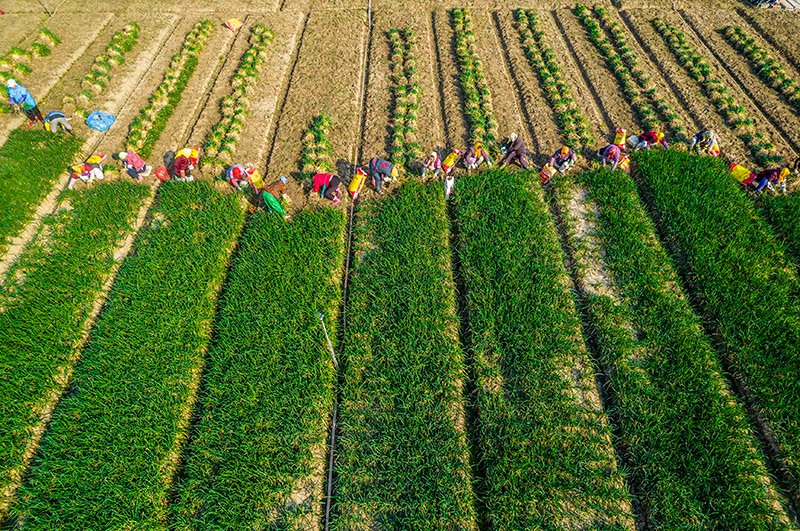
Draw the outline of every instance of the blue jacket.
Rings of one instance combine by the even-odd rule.
[[[18,84],[16,87],[8,88],[9,99],[11,105],[17,104],[21,103],[24,108],[29,109],[34,107],[37,105],[34,99],[28,90],[24,87]]]

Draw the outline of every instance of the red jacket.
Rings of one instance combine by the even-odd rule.
[[[318,193],[323,186],[328,187],[333,174],[329,174],[317,173],[314,177],[314,185],[313,192]]]

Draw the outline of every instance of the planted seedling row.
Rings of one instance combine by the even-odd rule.
[[[157,87],[150,99],[149,103],[131,123],[126,144],[128,149],[136,152],[143,158],[149,157],[154,147],[176,107],[181,100],[182,94],[198,65],[199,55],[203,48],[214,25],[211,21],[205,20],[196,24],[186,35],[182,48],[173,58],[161,84]]]
[[[629,45],[624,31],[620,25],[612,19],[607,10],[596,3],[592,9],[598,21],[610,37],[616,51],[616,55],[625,65],[629,71],[631,76],[648,100],[660,120],[666,127],[671,139],[678,141],[687,141],[686,130],[679,117],[672,109],[664,98],[660,98],[655,87],[650,79],[643,70],[639,68],[639,60],[634,51]],[[610,54],[614,62],[614,69],[617,65],[614,54]],[[603,48],[607,48],[604,44]]]
[[[228,257],[243,222],[244,211],[237,195],[217,193],[208,182],[166,183],[160,187],[146,227],[138,234],[135,250],[121,266],[112,291],[92,332],[92,337],[74,371],[72,389],[58,404],[29,478],[21,488],[16,511],[30,530],[75,530],[119,528],[165,528],[168,494],[186,430],[213,318],[216,296],[225,274]]]
[[[516,24],[519,32],[523,49],[531,67],[536,73],[541,88],[555,115],[556,121],[566,144],[576,149],[583,147],[591,147],[594,143],[589,126],[572,94],[572,91],[563,74],[561,67],[555,59],[555,53],[547,41],[545,32],[541,30],[538,15],[534,10],[516,9],[515,14]]]
[[[460,75],[460,82],[464,99],[465,112],[470,125],[470,142],[483,142],[488,149],[496,149],[496,143],[500,141],[498,130],[498,123],[494,114],[492,99],[483,65],[476,48],[476,39],[472,25],[472,19],[468,9],[456,8],[450,12],[455,34],[455,43]]]
[[[697,526],[724,529],[790,529],[788,519],[781,507],[740,403],[733,399],[723,377],[723,369],[701,323],[678,286],[678,279],[655,234],[655,228],[640,202],[635,185],[626,173],[599,169],[579,176],[599,214],[595,216],[600,256],[619,295],[615,298],[604,293],[588,293],[586,302],[597,347],[597,355],[606,375],[631,480],[638,488],[638,503],[655,529],[674,529],[683,525],[690,513]]]
[[[220,175],[225,167],[233,162],[233,157],[248,115],[249,99],[255,91],[259,73],[263,70],[267,55],[267,50],[274,37],[274,33],[258,23],[251,30],[249,41],[250,45],[231,80],[232,92],[221,101],[221,120],[211,128],[203,148],[206,156],[200,161],[204,170],[209,170],[213,176]]]
[[[475,386],[476,458],[480,468],[476,486],[485,518],[495,530],[517,531],[537,522],[544,528],[573,529],[595,527],[633,530],[630,502],[623,475],[617,469],[610,431],[602,407],[567,277],[557,233],[539,187],[531,184],[532,173],[495,170],[472,174],[457,181],[455,214],[459,233],[458,252],[466,295],[466,304]]]
[[[62,111],[68,114],[74,114],[84,119],[88,114],[87,108],[95,96],[101,94],[105,89],[111,77],[111,73],[114,68],[125,63],[124,55],[138,43],[139,25],[135,22],[130,22],[123,30],[114,33],[105,51],[96,57],[89,72],[85,75],[81,82],[82,90],[77,97],[73,94],[66,94],[62,101]]]
[[[52,48],[59,44],[61,41],[53,32],[46,28],[42,28],[36,41],[27,50],[17,46],[11,48],[4,56],[0,57],[0,81],[4,85],[7,80],[15,76],[24,76],[29,74],[34,70],[28,63],[35,58],[44,57],[52,53]]]
[[[390,30],[389,35],[391,58],[391,69],[392,91],[394,99],[394,106],[391,120],[393,132],[392,137],[392,150],[391,159],[392,163],[401,167],[405,166],[422,159],[422,150],[417,140],[417,120],[419,109],[419,103],[422,96],[422,86],[419,80],[417,64],[418,47],[415,32],[407,27],[401,30],[395,29]]]
[[[727,165],[721,160],[669,151],[665,153],[639,153],[634,158],[651,210],[663,227],[663,236],[674,242],[677,261],[694,295],[702,301],[702,310],[724,347],[724,353],[742,386],[756,424],[763,422],[769,434],[768,445],[777,456],[779,471],[788,483],[796,482],[800,474],[800,395],[795,391],[800,375],[800,310],[796,296],[800,283],[785,257],[785,248],[772,234],[765,222],[757,215],[753,202],[740,190],[730,184]]]
[[[304,178],[309,179],[313,179],[314,175],[318,173],[331,174],[334,172],[334,155],[332,146],[329,140],[330,136],[331,120],[325,115],[317,115],[312,121],[311,125],[302,138],[303,148],[300,161],[301,169]]]
[[[655,30],[662,38],[676,59],[693,79],[699,83],[717,111],[726,121],[729,127],[740,137],[747,147],[754,161],[758,164],[766,164],[781,161],[781,156],[776,154],[773,144],[765,140],[763,133],[756,131],[753,120],[746,117],[746,111],[744,107],[738,104],[721,81],[713,76],[711,68],[706,61],[689,43],[684,33],[680,31],[673,25],[660,18],[655,18],[651,22]]]

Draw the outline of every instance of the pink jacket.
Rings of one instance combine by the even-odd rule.
[[[144,169],[146,165],[145,161],[135,153],[131,151],[129,151],[124,161],[125,165],[133,167],[135,170],[140,171]]]

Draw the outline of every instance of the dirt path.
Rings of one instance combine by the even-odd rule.
[[[8,14],[2,16],[3,30],[0,34],[0,55],[5,55],[10,48],[31,40],[31,38],[39,32],[42,26],[40,17],[33,14],[26,13],[14,14]]]
[[[438,65],[438,74],[441,106],[447,139],[449,148],[461,148],[469,142],[469,128],[463,105],[463,95],[461,91],[457,62],[454,49],[454,36],[449,13],[439,8],[432,14],[432,28]]]

